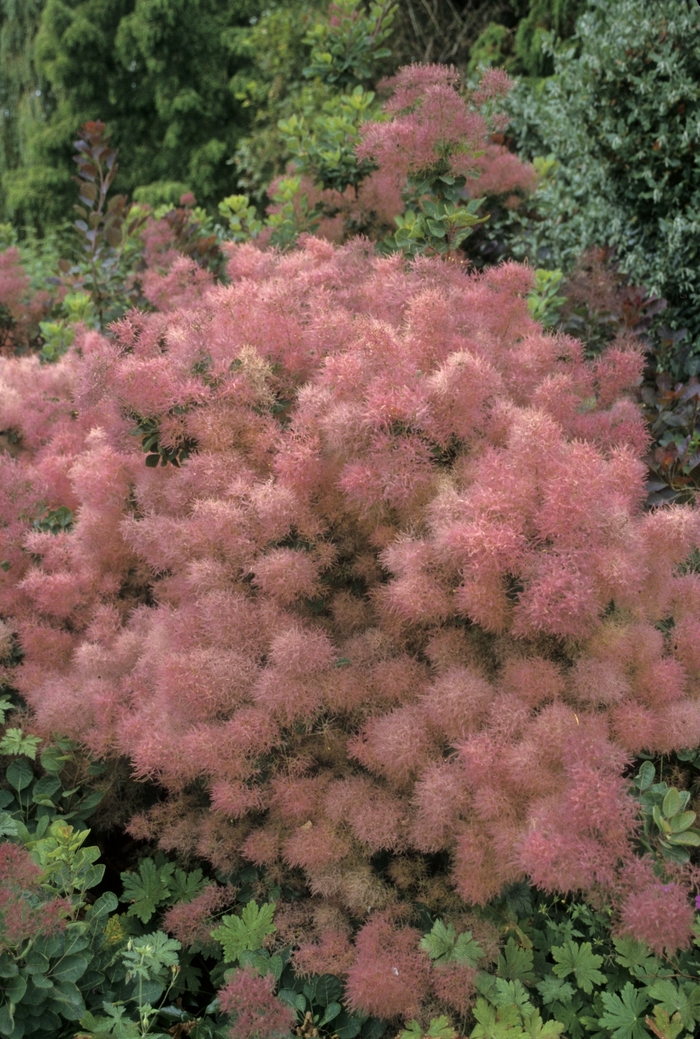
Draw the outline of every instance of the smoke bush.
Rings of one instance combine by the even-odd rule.
[[[32,292],[30,280],[21,263],[20,251],[13,246],[0,254],[0,357],[26,353],[39,331],[38,324],[41,318],[45,317],[50,308],[51,298],[47,291]]]
[[[684,505],[644,513],[646,429],[626,391],[640,380],[644,357],[631,339],[620,335],[594,364],[575,338],[543,331],[527,311],[533,270],[511,262],[479,274],[438,258],[378,257],[362,238],[340,247],[308,236],[286,256],[248,244],[229,247],[228,286],[196,283],[163,312],[129,314],[105,336],[86,331],[55,366],[17,357],[3,362],[0,426],[21,436],[19,456],[0,461],[0,613],[17,635],[25,656],[10,679],[33,710],[37,733],[59,731],[101,755],[128,755],[136,776],[156,779],[170,796],[133,820],[130,831],[229,871],[241,858],[278,869],[303,869],[315,899],[368,922],[360,932],[352,964],[337,925],[308,930],[299,962],[311,966],[325,947],[344,965],[351,1003],[367,1012],[412,1015],[432,984],[411,933],[374,911],[390,912],[398,891],[372,869],[371,857],[447,853],[452,888],[468,903],[483,904],[507,884],[528,878],[546,890],[608,897],[618,906],[626,933],[647,941],[652,918],[658,943],[675,949],[691,938],[682,876],[668,899],[631,870],[637,810],[621,774],[638,750],[667,751],[700,745],[697,631],[700,613],[700,577],[677,567],[700,542],[700,512]],[[179,464],[148,466],[138,435],[148,419],[166,449],[191,446]],[[71,509],[74,527],[58,535],[32,529],[45,506]],[[672,618],[678,638],[671,640],[656,626]],[[445,995],[447,974],[432,986]],[[419,897],[431,904],[427,880]]]

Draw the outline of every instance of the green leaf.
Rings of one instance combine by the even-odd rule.
[[[685,1028],[692,1030],[694,1021],[700,1021],[700,985],[694,984],[684,984],[682,988],[670,979],[659,979],[649,986],[646,991],[650,998],[671,1016],[678,1011]]]
[[[676,1013],[670,1018],[668,1013],[659,1006],[653,1008],[653,1018],[658,1030],[658,1034],[662,1035],[667,1039],[676,1039],[684,1029],[680,1014]]]
[[[622,990],[621,997],[613,993],[601,992],[601,998],[606,1011],[598,1021],[599,1026],[612,1030],[612,1039],[646,1039],[648,1034],[644,1024],[644,1012],[649,1003],[649,999],[645,992],[636,988],[631,982],[627,982]]]
[[[451,1026],[448,1019],[444,1014],[437,1018],[431,1019],[428,1030],[425,1035],[434,1039],[455,1039],[456,1034],[455,1030]]]
[[[542,998],[543,1003],[548,1006],[556,1002],[566,1004],[571,1000],[575,992],[574,988],[569,983],[557,978],[553,975],[549,973],[536,987]]]
[[[265,950],[254,951],[252,950],[244,950],[239,957],[239,965],[242,967],[251,966],[260,974],[264,976],[269,973],[270,967],[270,960],[269,953]]]
[[[259,907],[251,900],[242,911],[241,917],[233,915],[224,916],[220,926],[211,932],[212,936],[223,945],[225,962],[232,963],[236,961],[242,952],[248,949],[255,951],[261,948],[265,937],[276,932],[276,928],[272,922],[276,903],[266,903]]]
[[[470,1034],[471,1039],[523,1039],[523,1034],[520,1027],[521,1016],[516,1006],[501,1007],[497,1009],[493,1007],[484,999],[479,997],[473,1010],[477,1024]]]
[[[333,1034],[340,1039],[353,1039],[361,1031],[364,1019],[355,1015],[351,1015],[343,1011],[335,1020],[333,1030]]]
[[[661,968],[661,962],[655,956],[651,955],[646,944],[627,939],[613,939],[613,943],[618,954],[615,958],[616,962],[625,968],[637,978],[651,978],[658,973]]]
[[[501,978],[508,980],[519,980],[524,983],[532,983],[537,979],[533,970],[533,952],[528,949],[521,948],[511,935],[508,940],[503,954],[499,955],[498,966],[498,973]]]
[[[20,1002],[24,996],[27,988],[27,978],[23,973],[18,973],[7,980],[3,986],[4,991],[3,994],[8,1001],[16,1004]]]
[[[47,800],[49,804],[53,804],[52,798],[61,788],[61,783],[59,779],[51,775],[41,776],[34,785],[32,792],[32,798],[35,803],[41,803],[42,799]]]
[[[18,974],[19,970],[14,954],[10,955],[7,951],[3,951],[0,955],[0,978],[7,978],[12,977]]]
[[[472,932],[469,931],[461,933],[457,938],[452,955],[452,959],[454,962],[466,964],[473,967],[484,954],[482,949],[478,942],[472,938]]]
[[[17,836],[17,821],[7,812],[0,810],[0,839],[4,837],[13,837]]]
[[[678,791],[675,787],[671,787],[667,792],[663,800],[662,809],[664,816],[670,818],[678,813],[682,807],[682,801]]]
[[[500,1007],[516,1005],[520,1011],[527,1011],[531,1012],[535,1009],[529,1000],[528,994],[522,983],[517,980],[508,981],[502,978],[496,978],[495,988],[496,996],[494,1001],[496,1005]]]
[[[336,976],[329,974],[324,974],[318,978],[314,998],[317,1003],[322,1006],[327,1006],[339,1000],[342,993],[342,985],[340,981]]]
[[[608,980],[597,968],[602,964],[603,958],[592,953],[592,944],[588,942],[580,944],[568,939],[563,945],[551,949],[552,956],[557,962],[552,971],[559,977],[564,978],[573,972],[577,985],[587,994],[591,994],[594,985],[602,985]]]
[[[34,948],[39,949],[42,953],[50,958],[56,958],[62,954],[65,947],[65,938],[64,933],[39,936],[34,942]]]
[[[22,999],[23,1008],[40,1008],[39,1012],[45,1008],[47,1003],[54,995],[54,990],[48,991],[42,987],[34,986],[33,978],[29,977],[27,980],[27,987]]]
[[[446,925],[439,919],[434,923],[430,932],[421,939],[420,946],[436,963],[458,962],[474,966],[483,953],[477,942],[472,939],[472,932],[464,932],[457,937],[453,923]]]
[[[151,919],[160,904],[168,900],[171,888],[171,876],[175,867],[172,862],[160,868],[156,867],[152,859],[148,858],[140,862],[138,873],[129,871],[120,874],[125,889],[119,900],[132,903],[126,915],[137,916],[145,925]]]
[[[85,1013],[86,1008],[80,991],[74,982],[64,981],[55,985],[51,995],[52,1001],[59,1004],[59,1011],[63,1017],[70,1021],[79,1020],[81,1016]]]
[[[700,846],[700,834],[696,831],[687,831],[667,836],[666,839],[670,844],[696,847]]]
[[[20,758],[9,765],[6,771],[6,777],[8,782],[15,790],[20,791],[30,785],[34,778],[34,773],[26,758]]]
[[[320,1028],[332,1021],[341,1013],[342,1009],[341,1004],[337,1002],[331,1002],[326,1005],[323,1016],[315,1027]]]
[[[24,968],[28,974],[45,973],[49,967],[49,959],[44,954],[39,952],[35,949],[31,949],[28,954],[24,957]]]
[[[54,985],[51,979],[40,973],[32,974],[32,981],[35,987],[40,990],[45,990],[47,991],[53,989]]]
[[[674,817],[671,821],[671,829],[674,834],[676,834],[687,829],[692,826],[697,814],[692,811],[686,811]]]
[[[0,724],[3,724],[5,719],[5,714],[14,709],[11,701],[9,697],[5,695],[0,696]],[[9,569],[8,565],[7,569]]]
[[[5,1003],[0,1009],[0,1035],[8,1038],[24,1035],[23,1031],[17,1032],[15,1029],[15,1025],[13,1013],[14,1009],[12,1003]]]
[[[170,883],[170,898],[174,903],[181,902],[189,903],[202,891],[206,884],[203,878],[203,874],[201,869],[197,869],[191,872],[187,873],[180,869],[176,869]]]
[[[74,982],[83,976],[89,965],[91,957],[82,952],[63,957],[54,967],[51,973],[54,980],[58,982],[63,981]]]
[[[526,1031],[526,1035],[534,1039],[556,1039],[563,1032],[565,1025],[558,1021],[550,1021],[543,1023],[541,1016],[538,1011],[535,1011],[528,1015],[524,1015],[523,1021]]]
[[[58,775],[65,767],[66,762],[72,761],[76,754],[66,753],[58,747],[49,747],[42,755],[42,768],[53,775]]]
[[[388,1022],[379,1018],[371,1018],[363,1025],[361,1033],[363,1039],[382,1039],[388,1027]]]
[[[143,999],[154,1002],[163,990],[160,985],[164,972],[178,964],[178,955],[181,945],[177,940],[170,939],[162,930],[142,936],[130,939],[126,948],[121,951],[121,958],[129,976],[138,978],[148,983],[158,983],[150,996],[144,995]]]
[[[428,219],[426,222],[428,229],[433,236],[441,238],[444,238],[446,234],[446,228],[444,224],[432,219]]]

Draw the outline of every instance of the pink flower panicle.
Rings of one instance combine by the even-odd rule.
[[[274,994],[274,979],[272,975],[260,976],[251,966],[236,970],[218,996],[222,1011],[232,1016],[232,1026],[229,1032],[231,1039],[282,1039],[288,1036],[296,1018],[296,1012],[287,1004],[282,1003]]]
[[[50,899],[42,897],[40,886],[43,871],[35,863],[26,849],[9,841],[0,843],[0,951],[18,949],[28,939],[50,935],[65,928],[72,906],[69,899],[57,897]]]

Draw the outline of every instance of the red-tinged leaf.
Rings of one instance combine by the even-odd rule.
[[[97,196],[97,188],[95,184],[91,182],[81,184],[80,197],[83,198],[87,202],[94,202]]]

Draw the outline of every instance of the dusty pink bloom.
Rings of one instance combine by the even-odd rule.
[[[504,70],[499,68],[489,68],[483,74],[477,89],[472,95],[472,100],[476,105],[480,105],[493,98],[504,97],[508,94],[514,85]]]
[[[452,840],[456,821],[468,808],[469,801],[462,771],[452,763],[436,763],[427,768],[414,787],[414,803],[416,811],[411,828],[411,837],[415,846],[422,851],[430,853],[438,851],[450,845]]]
[[[348,754],[369,769],[385,776],[397,784],[406,783],[423,764],[427,764],[434,753],[435,741],[426,722],[423,710],[419,707],[408,706],[400,708],[369,723],[362,732],[348,741]]]
[[[619,929],[620,934],[633,936],[635,940],[645,942],[655,954],[674,955],[689,946],[695,917],[692,907],[682,886],[678,884],[663,885],[657,881],[645,887],[630,893],[622,905]]]
[[[189,903],[179,902],[166,911],[163,918],[162,927],[184,945],[189,946],[209,940],[211,930],[214,925],[212,918],[214,913],[232,903],[236,894],[231,890],[215,884],[209,884]]]
[[[40,899],[39,882],[43,874],[24,847],[6,841],[0,845],[0,949],[11,949],[21,945],[24,941],[43,935],[49,935],[64,928],[71,909],[70,900],[64,898]]]
[[[314,942],[303,943],[293,951],[292,956],[295,971],[300,974],[319,974],[330,973],[340,976],[345,976],[355,960],[355,951],[344,932],[337,930],[326,930],[321,933],[318,941]]]
[[[350,844],[327,823],[315,826],[310,819],[297,829],[295,833],[283,843],[283,855],[288,864],[309,870],[342,860],[350,851]]]
[[[229,1032],[231,1039],[282,1039],[288,1035],[296,1018],[295,1011],[288,1005],[281,1002],[274,994],[274,979],[271,974],[261,977],[252,967],[237,970],[218,994],[222,1011],[232,1016],[232,1026]]]
[[[348,973],[346,989],[350,1009],[391,1018],[397,1017],[407,1020],[416,1014],[429,985],[429,966],[427,958],[418,948],[420,933],[411,928],[395,928],[383,914],[377,914],[360,930],[355,941],[356,958]]]
[[[227,869],[240,857],[275,870],[303,868],[316,896],[367,912],[371,854],[383,849],[452,855],[452,886],[465,901],[482,904],[513,879],[528,878],[554,890],[609,891],[618,905],[652,883],[646,875],[621,885],[620,875],[634,859],[633,827],[621,784],[627,755],[700,745],[699,577],[676,569],[700,540],[697,509],[682,507],[644,513],[646,426],[629,390],[638,381],[640,356],[624,336],[590,363],[579,339],[544,331],[528,312],[533,268],[511,262],[480,272],[432,258],[378,257],[364,239],[340,246],[308,236],[286,254],[249,246],[227,248],[230,283],[208,286],[174,265],[174,238],[151,230],[150,265],[175,293],[158,312],[130,312],[106,336],[80,332],[75,350],[50,367],[28,357],[6,357],[0,375],[0,429],[17,429],[22,450],[0,457],[0,562],[0,614],[15,634],[25,657],[0,674],[27,702],[37,734],[65,733],[99,756],[127,758],[136,778],[153,777],[167,792],[167,801],[131,822],[131,834]],[[456,94],[454,70],[415,68],[401,74],[380,144],[399,145],[387,168],[395,172],[445,144],[457,149],[486,132]],[[160,423],[165,444],[186,436],[197,444],[182,465],[148,468],[134,427],[138,408]],[[74,530],[57,536],[32,529],[44,505],[71,509]],[[191,783],[200,787],[215,811],[189,802]],[[369,952],[361,968],[369,990],[372,976]],[[657,626],[668,616],[676,623],[666,638]]]
[[[257,865],[262,865],[277,861],[280,853],[278,836],[269,830],[259,829],[253,831],[246,839],[241,848],[241,853],[243,857]]]
[[[467,1014],[474,1004],[476,988],[475,983],[476,969],[466,964],[450,963],[443,966],[434,966],[431,975],[431,982],[433,990],[438,998],[442,1000],[452,1009],[463,1015]]]

